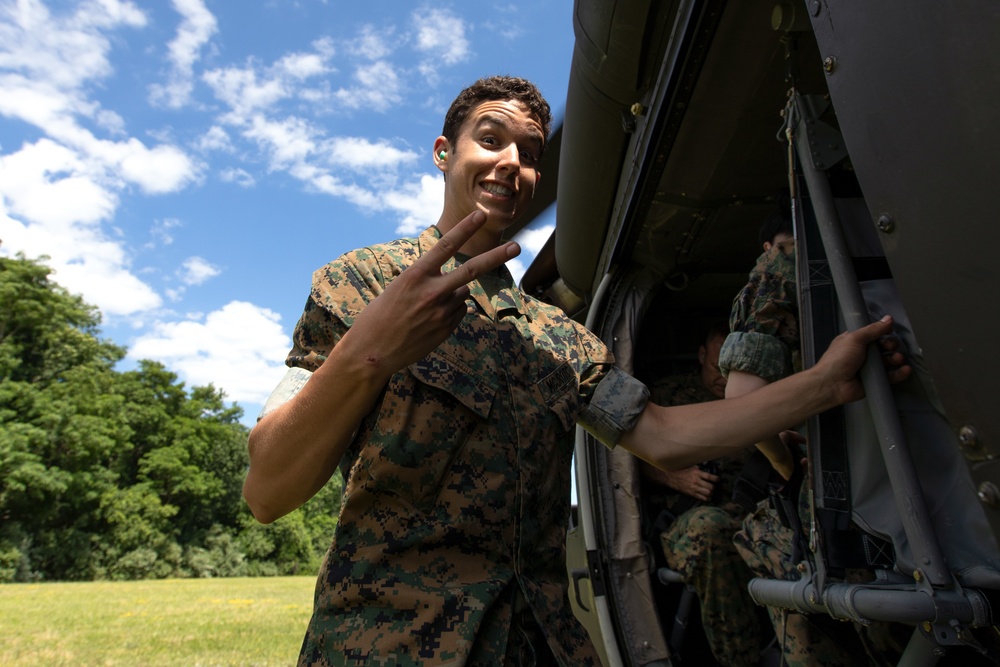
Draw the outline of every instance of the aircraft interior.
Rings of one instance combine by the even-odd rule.
[[[522,288],[578,317],[613,347],[620,366],[645,381],[698,369],[696,353],[708,323],[726,318],[760,251],[758,228],[786,197],[796,206],[797,251],[811,262],[798,273],[809,295],[803,299],[803,362],[812,364],[835,332],[856,323],[839,315],[843,304],[872,312],[877,306],[909,324],[893,278],[910,270],[898,255],[891,217],[872,216],[873,195],[862,188],[830,92],[850,62],[821,48],[813,26],[836,23],[831,4],[748,0],[744,2],[606,2],[578,0],[573,11],[577,37],[565,118],[542,164],[542,172],[558,172],[557,187],[541,194],[538,209],[555,199],[557,221],[554,235],[524,276]],[[881,596],[871,605],[915,630],[899,664],[994,664],[1000,642],[991,616],[962,612],[960,620],[940,615],[941,607],[987,604],[998,588],[994,572],[980,580],[957,573],[956,562],[997,564],[992,515],[984,516],[955,435],[937,396],[932,373],[926,373],[910,407],[899,407],[908,437],[914,428],[937,434],[938,449],[921,445],[909,472],[859,454],[846,464],[813,453],[807,475],[829,522],[845,522],[896,546],[896,560],[879,570],[879,585],[850,590],[849,596]],[[677,606],[684,604],[683,585],[664,579],[663,563],[644,528],[650,511],[635,461],[627,452],[609,451],[580,434],[577,449],[580,506],[570,531],[571,600],[610,664],[713,664],[697,631],[696,609],[687,616],[690,631],[681,649],[674,631]],[[817,557],[796,590],[789,581],[757,586],[762,602],[794,597],[799,612],[835,615],[842,620],[867,620],[822,597],[847,585],[835,558]],[[803,428],[814,442],[877,443],[889,424],[847,411],[836,423],[827,418],[813,420]],[[891,507],[901,488],[929,510],[868,519],[860,513],[865,504]],[[837,474],[854,484],[842,506],[831,481]],[[920,487],[942,486],[955,491],[952,506]],[[936,465],[950,470],[949,477],[930,479],[923,473]],[[985,543],[981,553],[964,545],[974,533]],[[843,533],[818,533],[832,547]],[[954,529],[956,514],[976,515]],[[842,248],[828,239],[831,220]],[[871,480],[858,466],[879,470]],[[914,417],[934,412],[927,424]]]

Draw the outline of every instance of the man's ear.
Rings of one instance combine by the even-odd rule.
[[[451,152],[451,148],[447,138],[443,136],[439,136],[435,141],[433,147],[433,160],[438,169],[444,173],[447,173],[448,158]]]
[[[704,365],[707,357],[707,351],[705,345],[700,345],[698,352],[698,359],[700,364]]]
[[[531,188],[530,194],[532,199],[533,199],[539,183],[541,179],[541,173],[536,171],[536,178],[535,183],[530,186]]]

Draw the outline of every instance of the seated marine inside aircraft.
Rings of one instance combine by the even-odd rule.
[[[790,211],[783,208],[764,222],[759,233],[762,251],[746,285],[734,300],[729,333],[720,354],[720,370],[727,378],[726,397],[742,395],[799,370],[800,335],[796,274],[796,250]],[[771,495],[758,503],[756,509],[746,517],[735,538],[735,546],[756,577],[795,580],[802,576],[797,567],[806,554],[806,543],[813,496],[803,484],[800,436],[791,431],[757,445],[781,477],[772,476]],[[824,615],[808,615],[767,607],[786,665],[867,665],[896,664],[913,630],[903,624],[874,621],[868,625],[840,623]],[[874,572],[859,569],[845,574],[848,581],[869,581]],[[895,343],[883,342],[883,351],[891,353]]]
[[[659,543],[666,565],[681,576],[684,583],[695,590],[700,606],[702,626],[711,652],[720,666],[757,667],[762,650],[771,634],[747,590],[752,574],[735,548],[733,539],[747,511],[732,499],[733,483],[745,464],[748,451],[739,454],[672,471],[665,471],[640,461],[644,502],[651,525],[646,532],[651,543]],[[699,369],[695,372],[671,375],[649,382],[651,400],[666,407],[718,400],[725,397],[725,379],[719,371],[719,352],[728,332],[728,323],[719,321],[712,324],[698,349]]]

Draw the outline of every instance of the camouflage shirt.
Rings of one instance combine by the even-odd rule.
[[[649,388],[651,401],[661,406],[673,406],[686,405],[718,400],[703,384],[699,372],[682,375],[669,376],[651,383]],[[720,478],[714,489],[711,500],[708,504],[722,507],[736,516],[742,517],[746,512],[731,500],[734,482],[741,472],[749,455],[749,451],[742,452],[713,461],[714,471]],[[692,497],[661,484],[656,484],[649,494],[650,506],[660,509],[666,509],[676,517],[695,506],[704,504]]]
[[[364,419],[340,466],[346,481],[340,521],[317,582],[314,613],[300,654],[300,664],[341,665],[502,665],[515,604],[527,603],[558,660],[565,665],[597,664],[596,652],[568,604],[564,541],[568,518],[573,430],[578,418],[613,442],[635,423],[648,395],[643,385],[613,367],[613,357],[601,341],[558,309],[520,293],[504,267],[472,283],[467,315],[454,333],[431,354],[392,376],[375,410]],[[437,242],[439,231],[433,226],[418,237],[353,251],[317,271],[287,364],[313,371],[351,326],[356,316],[391,280]],[[456,260],[449,260],[442,270],[452,271]]]
[[[720,352],[720,369],[726,377],[732,369],[742,371],[773,381],[789,375],[793,372],[799,347],[799,329],[795,253],[786,256],[779,247],[773,247],[759,257],[747,284],[734,300],[730,321],[730,332]]]

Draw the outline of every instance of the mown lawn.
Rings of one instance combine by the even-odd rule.
[[[286,666],[294,663],[311,610],[314,577],[281,577],[275,578],[194,579],[124,582],[13,584],[0,585],[0,666],[15,667],[44,665],[173,667],[256,666]]]

